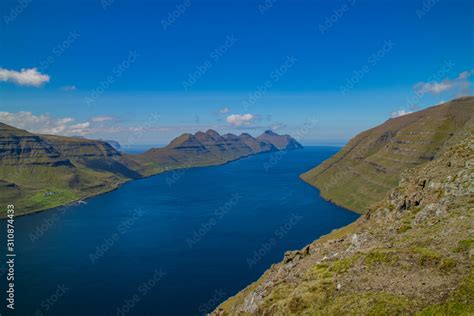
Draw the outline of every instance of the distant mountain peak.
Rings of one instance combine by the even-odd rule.
[[[265,130],[264,134],[271,135],[272,135],[281,136],[271,130]]]
[[[244,137],[249,138],[249,137],[253,138],[253,136],[252,136],[248,133],[242,133],[241,132],[240,137]]]
[[[206,134],[207,134],[214,137],[218,137],[221,135],[218,132],[212,129],[208,129],[206,132]]]
[[[271,130],[266,130],[263,134],[257,137],[257,140],[262,141],[266,141],[272,144],[279,150],[287,150],[298,149],[303,148],[303,146],[293,138],[291,136],[287,135],[280,135],[276,133]]]

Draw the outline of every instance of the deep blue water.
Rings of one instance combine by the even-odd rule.
[[[300,180],[298,175],[316,165],[336,152],[338,148],[324,147],[312,147],[284,154],[262,154],[219,166],[192,169],[167,173],[125,184],[119,190],[89,199],[86,204],[61,208],[16,219],[16,309],[14,315],[200,315],[254,281],[272,264],[281,260],[285,251],[301,248],[318,237],[355,220],[357,215],[322,200],[315,189]],[[5,293],[6,279],[2,269],[1,293]],[[5,240],[5,220],[1,224],[2,240]],[[5,311],[5,294],[2,294],[1,310]]]

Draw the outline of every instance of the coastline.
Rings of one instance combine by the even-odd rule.
[[[310,186],[314,188],[318,191],[317,194],[319,194],[320,197],[326,201],[339,207],[346,210],[360,215],[364,215],[366,213],[351,209],[346,207],[328,198],[322,194],[320,188],[319,188],[315,185],[314,185],[307,181],[301,176],[305,173],[299,175],[299,178],[304,182]]]
[[[211,163],[202,165],[186,166],[180,166],[172,168],[134,179],[127,179],[123,181],[117,183],[116,186],[112,187],[109,189],[101,192],[97,192],[93,194],[86,195],[82,197],[72,200],[66,202],[52,207],[41,208],[37,209],[33,209],[29,211],[23,213],[15,214],[15,218],[31,215],[56,209],[61,207],[68,206],[72,205],[81,201],[85,201],[92,198],[105,194],[112,192],[118,189],[123,185],[129,182],[134,181],[145,179],[161,174],[178,170],[184,169],[188,169],[208,167],[225,165],[246,158],[258,155],[265,154],[269,154],[283,151],[285,150],[278,150],[276,151],[261,152],[253,154],[240,157],[220,163]],[[4,220],[6,217],[6,213],[5,216],[0,215],[0,220]],[[294,150],[299,150],[297,149],[291,149]]]

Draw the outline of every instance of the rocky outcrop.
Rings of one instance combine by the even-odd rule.
[[[274,265],[257,281],[219,306],[211,315],[412,315],[420,313],[424,315],[474,315],[474,274],[473,270],[474,236],[474,136],[464,136],[464,140],[436,155],[434,160],[401,173],[399,185],[388,193],[385,198],[371,206],[356,222],[322,237],[299,251],[287,252],[282,262]]]
[[[307,172],[301,176],[303,180],[318,188],[322,197],[348,209],[361,213],[370,205],[379,200],[391,189],[397,186],[402,170],[425,164],[434,159],[445,149],[474,132],[474,97],[464,97],[453,101],[410,114],[389,120],[381,125],[357,135],[338,153],[315,168]]]

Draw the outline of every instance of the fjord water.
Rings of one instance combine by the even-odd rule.
[[[324,201],[315,189],[301,181],[298,176],[321,162],[336,152],[338,148],[324,147],[310,147],[302,150],[257,155],[223,165],[170,172],[127,183],[115,191],[89,199],[87,203],[48,211],[16,219],[16,303],[14,315],[201,315],[254,281],[272,264],[281,260],[285,251],[299,249],[320,236],[355,220],[357,215]],[[5,270],[2,269],[1,291],[6,292]],[[5,221],[1,221],[2,231],[5,238]]]

